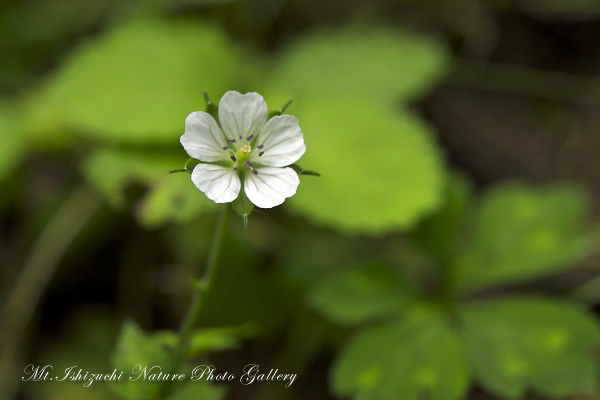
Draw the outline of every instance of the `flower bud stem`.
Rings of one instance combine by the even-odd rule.
[[[197,321],[201,310],[203,300],[206,294],[211,288],[217,274],[219,264],[218,261],[229,220],[230,208],[229,204],[222,205],[219,215],[205,267],[194,294],[185,317],[182,323],[179,333],[179,339],[177,351],[179,357],[184,356],[190,335],[193,327]]]
[[[178,341],[172,357],[169,374],[176,372],[179,366],[186,358],[187,347],[191,333],[200,315],[205,295],[209,292],[218,272],[219,261],[219,257],[229,221],[230,208],[229,204],[225,204],[220,209],[219,216],[209,251],[207,262],[200,278],[194,281],[194,292],[193,296],[179,330]],[[169,394],[174,388],[171,382],[162,382],[164,383],[157,393],[155,400],[167,398]]]

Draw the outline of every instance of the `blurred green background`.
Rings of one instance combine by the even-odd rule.
[[[0,215],[0,399],[378,399],[437,400],[482,399],[600,399],[600,224],[600,122],[600,6],[596,0],[326,0],[131,0],[4,0],[0,5]],[[191,365],[214,364],[218,371],[238,372],[250,362],[300,375],[288,390],[279,383],[178,385],[165,395],[155,383],[130,384],[22,382],[24,366],[53,364],[58,372],[75,365],[94,373],[164,362],[193,291],[192,280],[206,260],[218,208],[194,187],[187,173],[168,175],[188,159],[178,140],[188,113],[204,109],[203,88],[216,102],[226,90],[259,91],[274,111],[293,99],[287,112],[298,116],[308,149],[299,165],[321,173],[321,177],[302,176],[298,193],[276,209],[252,213],[247,231],[237,216],[231,218],[216,286],[207,300],[192,341]]]

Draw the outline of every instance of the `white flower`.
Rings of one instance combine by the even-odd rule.
[[[238,196],[242,187],[251,202],[261,208],[271,208],[281,204],[285,199],[294,195],[300,182],[297,173],[288,166],[297,161],[304,153],[306,149],[302,132],[296,118],[290,115],[275,116],[268,120],[268,108],[262,96],[257,93],[240,94],[236,91],[227,91],[220,100],[218,110],[220,126],[210,114],[202,111],[193,112],[186,118],[185,131],[180,140],[189,156],[200,161],[192,171],[192,181],[209,198],[217,203],[233,202]]]

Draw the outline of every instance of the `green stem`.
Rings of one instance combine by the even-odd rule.
[[[451,314],[453,314],[455,310],[456,299],[457,285],[458,276],[457,275],[457,268],[452,264],[444,271],[444,279],[441,289],[440,287],[439,298],[440,304],[443,309]]]
[[[175,373],[180,364],[184,361],[188,343],[193,328],[199,318],[205,296],[212,286],[216,278],[218,272],[219,262],[219,257],[229,221],[230,208],[229,203],[221,207],[216,227],[208,254],[207,262],[200,278],[194,286],[194,294],[180,327],[178,341],[172,361],[170,373]],[[157,393],[156,399],[166,399],[174,388],[171,382],[166,382]]]
[[[593,277],[570,293],[569,297],[576,300],[584,303],[590,306],[594,306],[600,304],[600,275]]]
[[[230,214],[229,203],[221,208],[215,232],[212,241],[204,271],[196,289],[194,295],[180,329],[179,340],[177,354],[179,358],[183,357],[185,352],[188,339],[200,313],[205,295],[211,288],[215,280],[219,265],[218,261]]]
[[[10,370],[13,366],[13,360],[17,353],[19,345],[36,308],[46,289],[51,278],[65,253],[79,234],[87,225],[102,205],[102,199],[87,186],[83,185],[76,188],[61,205],[41,232],[21,270],[22,271],[6,304],[0,323],[0,355],[0,385],[2,394],[8,392],[9,388],[2,385],[4,379],[9,386]]]
[[[456,85],[524,96],[530,96],[557,101],[564,101],[586,105],[600,105],[600,80],[596,78],[556,71],[521,66],[462,59],[457,59],[448,78],[448,83]]]

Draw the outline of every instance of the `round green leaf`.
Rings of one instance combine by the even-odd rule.
[[[341,396],[352,396],[356,399],[367,400],[390,400],[394,399],[415,400],[426,398],[432,400],[457,400],[462,398],[468,389],[469,379],[464,352],[460,340],[442,321],[436,319],[410,320],[394,323],[363,331],[351,341],[342,352],[334,366],[332,383],[335,393]]]
[[[318,223],[349,232],[380,234],[389,230],[410,228],[419,218],[432,211],[439,205],[443,188],[444,176],[440,153],[426,124],[408,112],[396,113],[369,103],[363,103],[355,97],[340,97],[333,101],[315,99],[307,103],[302,103],[296,112],[305,136],[307,151],[299,163],[305,168],[321,173],[321,177],[303,176],[297,194],[286,202],[291,208]]]
[[[581,308],[572,304],[538,298],[510,298],[471,304],[463,307],[460,314],[464,329],[464,340],[473,373],[478,382],[491,392],[503,398],[514,399],[521,398],[531,388],[543,395],[555,398],[562,398],[572,394],[587,392],[592,393],[597,387],[598,366],[594,354],[600,346],[600,331],[598,323]]]
[[[341,97],[348,95],[367,101],[376,101],[382,104],[388,104],[397,99],[411,99],[420,95],[431,87],[445,70],[447,59],[444,48],[432,40],[403,31],[381,28],[353,26],[345,29],[315,32],[306,36],[283,53],[280,67],[277,71],[272,87],[283,96],[289,96],[300,102],[310,101],[326,94],[333,94]]]
[[[124,200],[123,191],[128,184],[137,183],[148,186],[149,190],[137,209],[137,216],[144,225],[155,227],[170,221],[181,222],[188,221],[203,212],[213,210],[215,204],[196,188],[190,178],[189,173],[185,172],[174,174],[167,173],[181,166],[183,158],[158,152],[103,149],[94,153],[85,160],[83,166],[84,173],[90,183],[116,207],[122,207]]]
[[[46,100],[57,109],[63,119],[83,133],[113,141],[143,143],[157,142],[174,143],[183,131],[185,119],[189,113],[204,107],[202,92],[205,88],[213,98],[218,98],[232,86],[237,61],[232,52],[232,46],[216,26],[204,24],[172,23],[157,21],[138,21],[121,26],[84,45],[76,51],[50,81]]]
[[[568,266],[582,257],[590,250],[591,236],[585,229],[585,222],[587,211],[586,197],[579,189],[569,186],[555,186],[538,189],[519,184],[506,184],[498,187],[487,193],[477,211],[466,250],[460,255],[457,262],[459,287],[464,290],[480,288],[487,285],[518,281],[542,275]]]
[[[358,268],[347,269],[336,273],[316,284],[309,293],[308,301],[311,306],[333,320],[342,324],[353,324],[389,316],[398,315],[407,302],[407,289],[397,271],[390,267],[376,264],[369,264]]]

